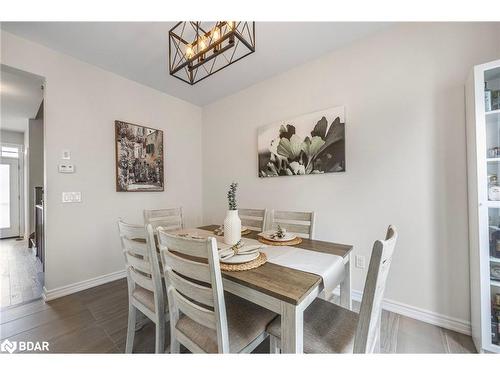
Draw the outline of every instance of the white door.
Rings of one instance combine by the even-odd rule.
[[[20,232],[20,198],[19,161],[19,148],[15,147],[1,146],[0,169],[0,238],[15,237],[19,236]]]

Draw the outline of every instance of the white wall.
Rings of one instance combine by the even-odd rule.
[[[201,223],[201,108],[190,104],[10,34],[2,31],[1,40],[1,63],[42,76],[46,78],[45,103],[45,129],[46,191],[46,286],[48,290],[118,271],[123,269],[123,257],[120,249],[116,222],[119,216],[128,221],[141,223],[143,208],[183,206],[187,225],[196,225]],[[114,120],[123,120],[164,130],[166,192],[156,193],[115,193],[115,161]],[[63,175],[56,172],[62,149],[69,149],[76,168],[76,174]],[[82,191],[83,200],[82,204],[61,204],[62,191]]]
[[[28,136],[29,138],[27,151],[28,161],[28,189],[27,193],[28,213],[28,236],[35,231],[35,218],[34,211],[35,199],[34,188],[44,185],[44,142],[43,138],[44,128],[44,123],[43,118],[38,118],[36,119],[30,119],[28,126]]]
[[[354,254],[361,254],[369,258],[373,241],[384,236],[388,223],[399,227],[400,237],[388,283],[386,298],[465,322],[469,321],[469,290],[464,99],[464,83],[468,72],[473,65],[500,57],[500,42],[497,24],[417,24],[397,26],[256,85],[204,108],[203,113],[203,186],[204,219],[205,223],[221,223],[226,209],[225,191],[232,180],[239,181],[239,206],[244,207],[313,210],[317,213],[317,238],[355,245]],[[259,179],[257,168],[257,128],[262,125],[341,104],[346,107],[346,173]],[[353,289],[362,291],[366,272],[353,268]]]
[[[24,144],[24,133],[22,132],[13,131],[9,130],[1,129],[0,132],[0,142],[4,143],[8,143],[22,145]],[[3,123],[2,126],[3,128]]]

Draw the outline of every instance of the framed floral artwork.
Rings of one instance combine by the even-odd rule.
[[[345,154],[345,107],[335,107],[324,110],[273,123],[259,128],[258,133],[258,153],[259,177],[269,177],[303,175],[342,172],[346,171]]]

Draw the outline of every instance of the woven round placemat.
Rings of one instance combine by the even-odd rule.
[[[259,257],[249,262],[237,264],[231,264],[220,262],[220,269],[223,271],[242,271],[254,269],[259,267],[267,262],[267,257],[265,253],[260,252]]]
[[[288,241],[272,241],[259,236],[258,241],[265,244],[273,246],[287,246],[296,245],[302,243],[302,238],[300,237],[296,237],[295,239]]]

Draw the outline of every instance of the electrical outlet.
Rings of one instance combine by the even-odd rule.
[[[365,267],[365,257],[360,255],[356,255],[355,258],[355,267],[360,269],[364,269]]]

